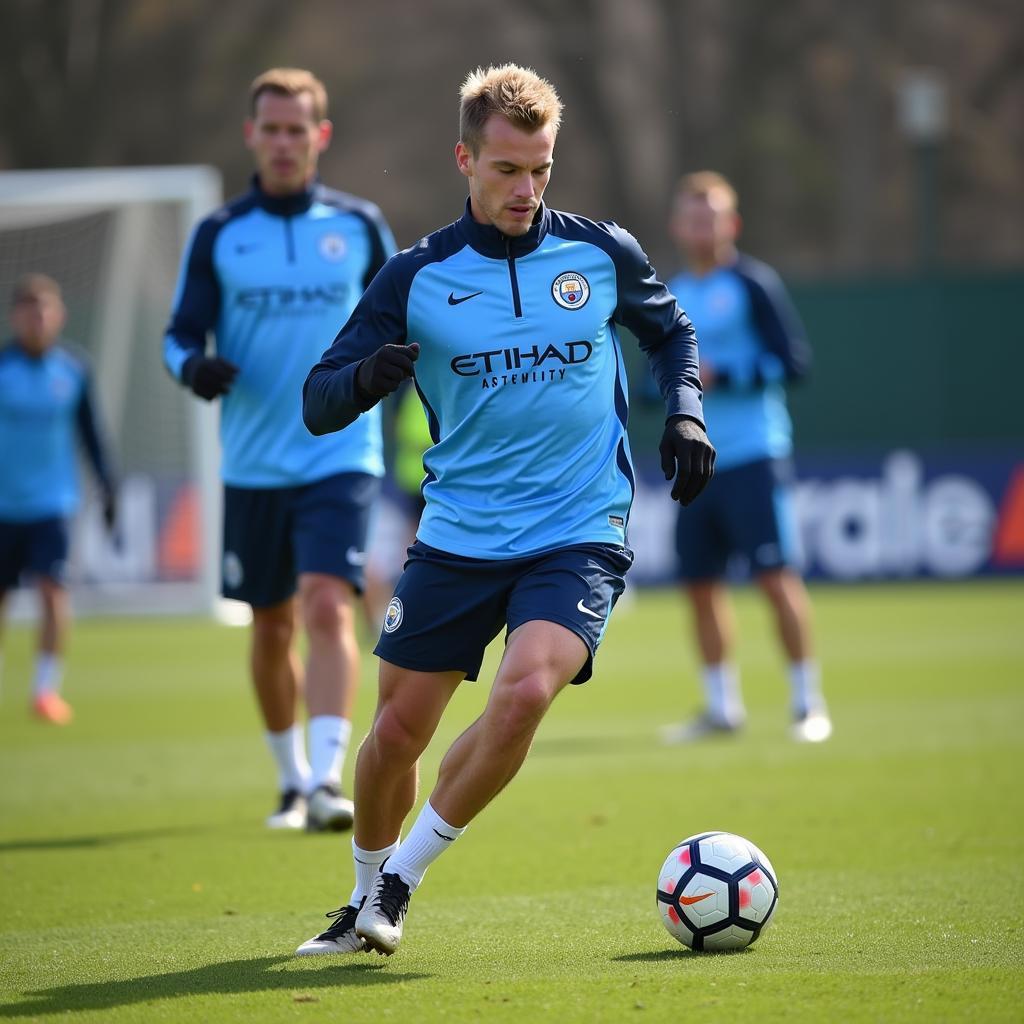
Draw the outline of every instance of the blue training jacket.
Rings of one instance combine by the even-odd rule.
[[[778,275],[766,264],[741,254],[736,262],[700,276],[685,271],[670,279],[668,286],[700,327],[701,355],[713,368],[716,379],[704,399],[705,416],[717,451],[716,469],[725,470],[765,458],[786,458],[792,453],[792,429],[785,398],[784,383],[803,377],[812,360],[803,327]]]
[[[187,358],[206,351],[208,332],[214,332],[216,352],[241,368],[230,392],[221,399],[222,476],[226,484],[253,488],[301,485],[341,472],[358,471],[380,476],[384,473],[379,413],[330,438],[315,439],[304,428],[301,417],[301,388],[308,368],[352,312],[361,294],[395,248],[392,234],[376,205],[316,183],[300,194],[276,198],[263,193],[255,177],[252,188],[199,223],[185,253],[171,320],[164,341],[164,364],[180,382]]]
[[[527,235],[513,239],[472,219],[468,204],[464,216],[391,259],[371,285],[335,341],[309,375],[304,390],[304,419],[316,435],[344,428],[374,405],[354,387],[358,363],[385,343],[419,342],[421,349],[414,376],[435,443],[424,456],[426,506],[417,535],[421,541],[452,554],[493,559],[512,558],[578,543],[595,542],[623,545],[634,485],[627,435],[627,387],[616,322],[631,330],[648,356],[670,415],[684,415],[703,423],[694,328],[655,273],[635,238],[612,222],[599,223],[543,207]]]
[[[109,458],[98,426],[91,395],[90,374],[85,357],[63,345],[54,345],[39,357],[29,354],[14,340],[0,348],[0,521],[23,522],[71,516],[78,507],[80,496],[76,452],[76,439],[82,443],[104,491],[114,488]]]

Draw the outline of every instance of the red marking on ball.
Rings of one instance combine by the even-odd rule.
[[[667,912],[670,919],[674,924],[678,925],[681,923],[679,915],[673,906],[669,905]]]
[[[739,907],[744,908],[749,907],[751,903],[751,894],[750,889],[742,886],[739,890]]]
[[[747,875],[747,880],[750,885],[755,885],[761,881],[761,875],[759,871],[755,870],[748,877]]]
[[[690,850],[688,846],[683,847],[678,856],[678,860],[682,864],[688,867],[691,863],[691,859]]]

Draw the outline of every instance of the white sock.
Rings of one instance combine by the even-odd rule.
[[[825,708],[820,683],[820,667],[816,661],[809,659],[804,661],[790,663],[789,675],[792,690],[792,708],[794,715],[802,716],[810,710]]]
[[[266,738],[278,771],[279,786],[282,792],[292,789],[296,789],[304,793],[309,790],[310,767],[306,757],[302,725],[296,723],[291,728],[278,732],[266,731]]]
[[[725,661],[714,665],[705,665],[702,669],[702,679],[705,692],[708,710],[712,717],[719,721],[734,725],[740,724],[745,717],[738,672],[734,666]]]
[[[403,842],[400,850],[388,865],[388,871],[398,874],[409,886],[412,892],[417,888],[430,864],[440,856],[465,831],[465,827],[457,828],[450,825],[439,816],[428,801],[423,807],[412,828]]]
[[[327,784],[338,785],[352,730],[351,722],[339,716],[329,715],[320,715],[310,718],[308,724],[309,746],[309,757],[311,768],[311,788]]]
[[[48,653],[39,653],[36,658],[33,686],[33,696],[38,697],[46,693],[54,693],[59,692],[62,675],[62,661],[59,655]]]
[[[352,845],[353,857],[355,872],[355,885],[349,900],[350,905],[359,907],[362,900],[368,893],[374,878],[383,862],[397,853],[400,845],[400,840],[396,840],[393,844],[378,851],[366,851],[357,846],[353,838]]]

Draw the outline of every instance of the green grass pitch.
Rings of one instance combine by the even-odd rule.
[[[293,947],[318,930],[352,885],[348,837],[268,834],[261,825],[275,786],[244,673],[247,632],[192,620],[82,621],[75,629],[66,690],[78,716],[67,730],[43,726],[26,715],[31,633],[21,626],[6,632],[0,746],[0,1019],[110,1021],[727,1021],[1020,1021],[1024,1007],[1024,585],[1004,583],[814,589],[818,637],[837,733],[822,747],[797,746],[787,737],[787,689],[765,610],[753,592],[740,592],[741,665],[751,718],[745,737],[683,749],[660,747],[655,729],[697,705],[694,662],[679,602],[672,593],[643,594],[615,615],[592,682],[559,697],[520,776],[431,870],[412,903],[403,946],[395,956],[293,960]],[[732,955],[694,955],[673,942],[658,921],[654,897],[657,869],[675,842],[705,828],[738,832],[764,848],[780,873],[781,900],[774,924],[751,949]],[[423,764],[428,787],[443,747],[481,709],[487,687],[465,685]],[[356,732],[364,729],[374,697],[372,659],[366,657]]]

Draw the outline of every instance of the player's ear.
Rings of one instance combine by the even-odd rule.
[[[248,149],[253,149],[253,140],[255,128],[253,118],[246,118],[243,123],[243,135],[245,143]]]
[[[328,147],[333,137],[333,123],[327,119],[319,121],[318,130],[318,148],[319,152],[325,151]]]
[[[472,167],[472,155],[468,147],[460,140],[455,147],[455,158],[459,170],[465,177],[471,177],[473,172]]]
[[[736,211],[733,215],[733,237],[738,238],[742,232],[743,224],[741,215]]]

